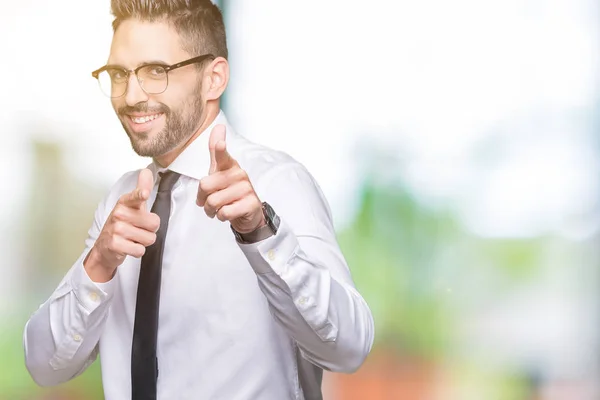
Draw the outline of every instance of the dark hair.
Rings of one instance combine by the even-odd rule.
[[[166,21],[175,29],[182,39],[182,47],[193,56],[211,54],[217,57],[223,57],[227,59],[228,55],[225,27],[222,14],[218,7],[209,0],[111,0],[111,11],[115,18],[113,22],[113,31],[116,31],[123,21],[134,18],[139,20],[152,22],[157,21]]]

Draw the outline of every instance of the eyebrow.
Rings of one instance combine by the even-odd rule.
[[[145,65],[157,64],[166,66],[171,65],[171,64],[161,60],[149,60],[151,61],[147,61],[139,63],[137,66],[138,67]]]
[[[107,69],[121,69],[126,70],[126,68],[121,65],[115,64],[106,64],[105,67]]]
[[[139,63],[136,67],[137,68],[147,65],[153,65],[157,64],[158,65],[163,65],[165,66],[172,65],[162,60],[151,60],[149,61],[144,61]],[[107,63],[106,68],[116,68],[126,70],[128,69],[122,65],[118,64],[108,64]]]

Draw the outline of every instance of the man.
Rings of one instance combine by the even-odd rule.
[[[373,320],[367,305],[355,288],[346,263],[337,244],[328,205],[315,181],[303,166],[289,156],[251,142],[234,132],[220,109],[219,100],[229,80],[225,31],[221,11],[208,0],[112,0],[114,35],[107,65],[93,72],[112,104],[137,154],[154,158],[148,168],[123,174],[97,209],[84,251],[49,298],[28,321],[24,334],[26,366],[38,385],[58,385],[80,374],[100,355],[105,398],[109,400],[138,399],[199,399],[250,400],[321,399],[322,370],[353,373],[363,362],[373,345]]]

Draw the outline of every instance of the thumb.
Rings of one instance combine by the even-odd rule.
[[[148,168],[144,168],[139,172],[137,184],[136,189],[139,192],[140,198],[147,199],[152,191],[154,184],[154,178],[152,172]],[[145,206],[145,202],[141,203]]]
[[[225,142],[226,136],[226,130],[225,125],[221,124],[217,124],[212,130],[209,139],[210,163],[210,167],[209,174],[215,173],[218,169],[217,164],[217,154],[216,156],[217,149],[217,145],[220,141]]]

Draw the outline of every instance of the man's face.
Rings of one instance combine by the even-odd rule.
[[[200,125],[203,108],[203,102],[201,96],[201,75],[195,65],[188,65],[168,73],[168,87],[162,94],[147,94],[141,87],[133,73],[129,78],[127,92],[121,97],[112,99],[112,104],[131,142],[134,151],[141,156],[156,157],[166,154],[190,138]],[[162,64],[171,65],[198,55],[191,55],[182,49],[179,35],[165,22],[147,22],[131,19],[123,22],[114,34],[108,64],[120,66],[128,70],[132,70],[143,64]]]

